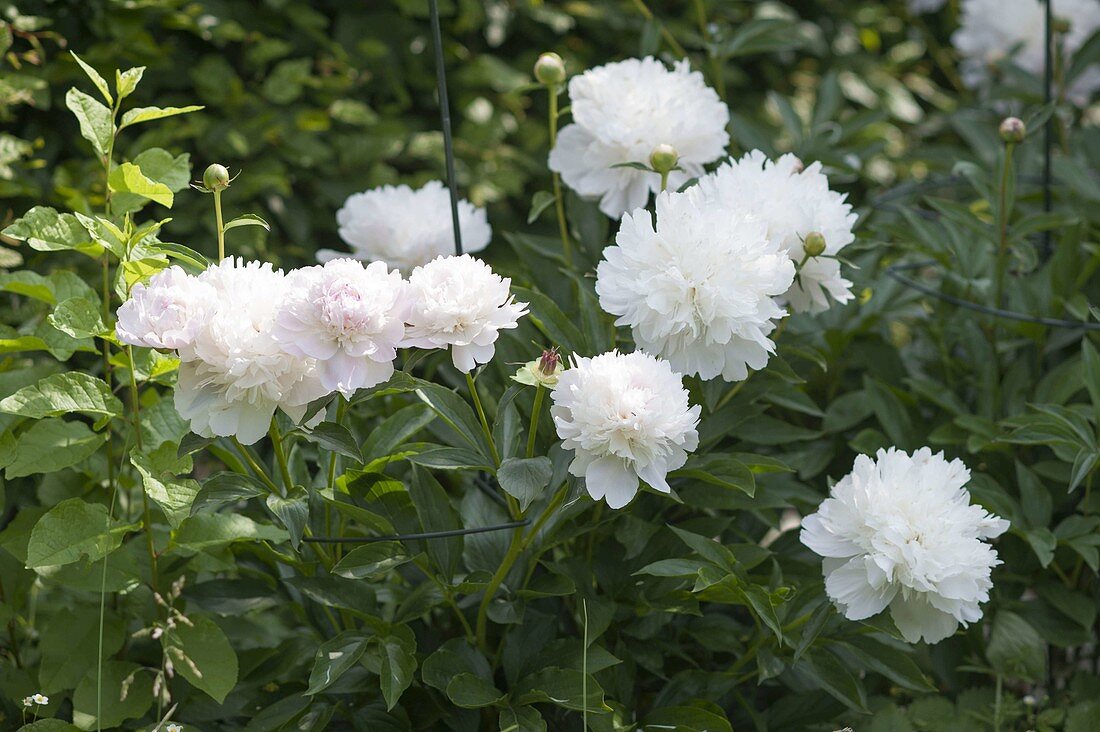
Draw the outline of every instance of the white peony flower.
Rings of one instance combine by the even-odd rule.
[[[823,557],[826,592],[850,621],[869,618],[889,607],[895,623],[907,641],[936,643],[953,634],[961,622],[964,626],[982,618],[980,603],[988,601],[991,568],[1000,564],[994,549],[982,540],[1000,536],[1010,523],[971,503],[965,486],[971,475],[959,459],[950,461],[924,447],[911,455],[893,448],[879,451],[875,459],[858,455],[852,472],[833,486],[830,498],[802,522],[801,542]]]
[[[402,345],[429,349],[450,347],[454,367],[467,374],[478,364],[486,363],[493,357],[500,330],[518,327],[518,319],[527,313],[526,303],[516,303],[510,292],[510,279],[496,275],[488,265],[468,255],[438,258],[413,270],[409,278],[411,305],[407,321],[406,338]]]
[[[175,394],[175,406],[180,415],[189,420],[193,432],[202,436],[235,436],[245,444],[254,443],[266,433],[275,410],[281,408],[295,419],[300,418],[309,402],[328,393],[319,382],[315,360],[289,354],[273,336],[276,315],[280,303],[289,296],[283,272],[272,269],[271,265],[228,258],[204,271],[197,279],[213,288],[215,298],[207,316],[180,366]]]
[[[325,262],[331,259],[350,256],[365,261],[381,261],[406,273],[437,258],[455,253],[449,190],[440,181],[432,181],[415,191],[406,185],[380,187],[350,196],[337,214],[340,236],[352,249],[351,254],[324,249],[318,252],[318,261]],[[459,203],[459,224],[464,252],[478,252],[489,244],[492,232],[484,210],[462,199]]]
[[[961,68],[964,83],[973,88],[982,87],[989,79],[989,67],[1009,60],[1027,72],[1042,77],[1045,65],[1045,6],[1041,0],[962,0],[960,26],[952,36],[952,43],[964,58]],[[1065,60],[1071,58],[1100,27],[1100,3],[1095,0],[1057,0],[1053,7],[1053,17],[1069,22],[1070,28],[1061,41]],[[1067,94],[1080,106],[1084,106],[1095,92],[1100,91],[1100,64],[1092,64],[1072,85]]]
[[[552,416],[563,447],[575,451],[569,470],[575,476],[584,477],[587,490],[594,500],[605,499],[611,508],[621,508],[634,499],[641,479],[658,491],[669,493],[666,474],[685,465],[687,453],[697,448],[700,406],[690,406],[680,375],[674,372],[668,363],[643,352],[624,354],[610,352],[593,358],[575,357],[573,366],[562,373],[552,393]]]
[[[597,67],[571,79],[568,85],[573,123],[562,128],[549,158],[549,167],[582,197],[600,200],[600,210],[614,218],[646,205],[650,192],[659,192],[661,178],[655,173],[629,168],[612,168],[616,164],[647,161],[657,145],[671,145],[678,153],[681,170],[669,174],[669,189],[676,190],[688,180],[703,173],[703,166],[722,157],[728,144],[729,109],[707,85],[701,73],[691,71],[688,60],[679,61],[671,72],[663,63],[651,57],[626,60]]]
[[[604,249],[604,260],[598,265],[596,289],[602,309],[618,317],[615,324],[630,326],[638,348],[666,359],[677,372],[709,379],[719,375],[730,381],[745,379],[749,368],[764,368],[775,345],[767,336],[774,330],[776,321],[786,314],[772,298],[788,291],[794,276],[794,264],[769,238],[766,224],[743,213],[708,204],[692,189],[684,193],[661,193],[656,200],[656,227],[648,210],[639,209],[623,218],[614,245]]]
[[[758,217],[767,225],[769,239],[797,265],[802,264],[798,274],[784,298],[795,312],[820,312],[830,307],[826,293],[840,304],[852,299],[851,282],[841,276],[840,263],[834,257],[854,239],[853,229],[857,219],[843,195],[830,190],[827,177],[821,172],[821,164],[817,162],[805,168],[795,156],[787,154],[775,161],[769,161],[763,152],[755,150],[736,160],[730,159],[713,173],[700,179],[696,195],[704,197],[708,203]],[[804,260],[803,240],[811,232],[822,233],[826,246],[823,255]]]
[[[358,389],[370,387],[385,381],[392,375],[398,345],[405,336],[405,318],[408,308],[407,285],[396,270],[390,271],[384,262],[374,262],[366,266],[354,259],[334,259],[323,265],[294,270],[287,276],[288,293],[275,316],[273,336],[286,352],[296,356],[316,359],[318,380],[326,392],[338,391],[348,398]]]
[[[207,311],[215,296],[210,286],[189,275],[180,266],[172,266],[155,274],[147,283],[136,283],[131,290],[129,299],[120,306],[117,312],[116,335],[122,343],[151,348],[185,350],[191,346],[197,333],[205,321]]]

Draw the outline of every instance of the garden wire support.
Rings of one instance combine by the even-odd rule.
[[[440,20],[437,0],[429,0],[436,68],[438,101],[440,108],[446,166],[447,181],[449,192],[455,250],[456,256],[461,256],[463,252],[458,207],[458,197],[449,104],[447,92]]]
[[[1068,320],[1041,316],[1035,316],[985,305],[944,293],[936,288],[917,281],[904,274],[912,270],[938,266],[940,264],[933,260],[924,260],[918,262],[892,265],[886,268],[885,273],[903,285],[945,302],[965,309],[999,318],[1065,329],[1081,329],[1089,331],[1100,331],[1100,323]]]
[[[303,542],[320,543],[358,543],[362,544],[391,541],[409,541],[448,538],[478,534],[517,528],[530,524],[530,518],[503,524],[472,528],[404,534],[385,535],[370,537],[303,537]]]
[[[1044,39],[1045,46],[1044,71],[1044,104],[1048,106],[1052,103],[1053,95],[1053,67],[1054,63],[1053,44],[1053,13],[1052,6],[1053,0],[1045,0]],[[1053,114],[1044,122],[1043,195],[1043,204],[1044,212],[1049,214],[1052,209],[1052,137]],[[1043,232],[1043,248],[1044,258],[1051,254],[1051,235],[1049,230]]]

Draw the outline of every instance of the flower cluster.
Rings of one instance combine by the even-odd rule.
[[[678,153],[679,169],[669,175],[669,186],[675,189],[702,173],[704,165],[721,158],[730,139],[726,129],[730,118],[728,108],[685,59],[671,69],[652,57],[626,60],[597,67],[571,79],[568,86],[573,123],[562,128],[549,158],[549,167],[560,174],[564,182],[583,197],[600,200],[600,210],[614,219],[647,203],[651,192],[659,192],[659,178],[652,173],[628,167],[613,167],[647,160],[658,145],[671,145]]]
[[[889,607],[894,622],[907,641],[937,643],[953,634],[961,622],[964,626],[982,618],[980,603],[988,601],[991,569],[1000,563],[994,550],[982,540],[994,538],[1006,531],[1010,523],[971,503],[965,486],[971,475],[960,459],[950,461],[924,447],[911,455],[893,448],[879,451],[875,459],[862,455],[857,458],[852,472],[837,482],[817,512],[802,520],[801,542],[823,558],[826,592],[850,621],[869,618]]]
[[[587,490],[594,500],[604,499],[611,508],[622,508],[637,494],[640,479],[659,492],[670,493],[666,473],[684,466],[688,453],[697,447],[700,406],[690,406],[680,375],[674,372],[668,363],[642,352],[626,354],[612,352],[591,358],[575,357],[572,367],[561,373],[553,390],[551,414],[564,448],[575,451],[569,470],[573,475],[584,478]]]
[[[337,391],[345,396],[389,379],[399,347],[451,348],[455,365],[466,372],[492,358],[500,329],[515,328],[525,309],[510,296],[508,280],[495,275],[487,265],[467,256],[439,258],[414,270],[408,282],[381,262],[365,265],[357,260],[339,259],[286,274],[265,264],[229,258],[196,276],[172,266],[133,288],[130,298],[119,308],[116,332],[122,343],[176,351],[181,361],[175,395],[176,408],[198,435],[234,436],[248,445],[262,438],[277,408],[297,421],[303,417],[310,402]]]
[[[40,693],[36,693],[23,699],[23,705],[26,707],[30,707],[35,705],[44,706],[49,704],[49,699],[47,696]]]
[[[596,289],[602,309],[618,317],[616,324],[629,326],[639,347],[669,360],[683,374],[734,381],[746,378],[749,369],[763,368],[775,346],[768,337],[787,310],[815,312],[828,308],[830,298],[843,304],[852,298],[850,282],[841,276],[837,252],[853,241],[856,217],[842,195],[831,190],[818,162],[806,168],[792,154],[770,162],[763,153],[756,151],[728,162],[684,192],[662,193],[656,200],[656,224],[648,211],[640,208],[622,219],[615,245],[607,248],[597,271]]]
[[[964,58],[961,69],[964,82],[972,88],[983,86],[990,77],[990,67],[1008,60],[1029,73],[1039,76],[1043,75],[1045,62],[1045,3],[1041,0],[963,0],[961,7],[960,28],[952,35],[952,43]],[[1060,63],[1066,63],[1100,27],[1100,3],[1095,0],[1060,0],[1053,5],[1054,19],[1068,24],[1068,30],[1056,42],[1064,57]],[[1080,106],[1087,104],[1092,95],[1100,89],[1100,64],[1094,64],[1087,67],[1073,82],[1067,91],[1071,99]]]
[[[380,261],[405,273],[434,259],[454,252],[454,231],[448,190],[440,181],[431,181],[416,191],[405,185],[380,187],[350,196],[336,215],[340,237],[352,248],[351,255],[324,248],[317,253],[320,262],[348,256],[365,261]],[[458,209],[463,252],[480,252],[489,244],[492,232],[485,211],[461,199]]]

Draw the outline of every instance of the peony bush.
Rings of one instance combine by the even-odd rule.
[[[98,8],[110,33],[142,41],[125,50],[68,32],[86,21],[61,8],[6,12],[0,112],[13,124],[0,143],[0,196],[11,199],[0,259],[0,727],[25,730],[731,730],[1093,730],[1099,722],[1100,507],[1090,488],[1100,459],[1099,247],[1097,99],[1100,3],[1039,0],[828,4],[694,2],[683,18],[675,4],[466,4],[443,8],[444,45],[433,47],[436,2],[332,7],[304,2]],[[219,46],[182,78],[168,61],[191,43]],[[451,114],[436,82],[457,101],[456,136],[420,133]],[[231,80],[263,68],[260,98]],[[309,32],[284,40],[286,19]],[[136,54],[152,65],[112,69]],[[554,50],[527,54],[512,39]]]

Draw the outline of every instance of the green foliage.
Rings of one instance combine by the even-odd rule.
[[[994,318],[960,301],[1096,325],[1100,234],[1099,133],[1065,100],[1044,107],[1036,80],[1009,69],[981,96],[958,88],[950,11],[913,20],[897,2],[442,2],[460,190],[489,213],[496,237],[484,254],[532,311],[476,375],[477,405],[442,353],[402,362],[391,381],[342,401],[315,402],[300,425],[279,417],[270,438],[253,447],[192,435],[171,401],[177,360],[148,349],[119,347],[114,312],[135,285],[174,263],[198,272],[212,260],[228,230],[227,253],[288,266],[312,263],[317,248],[341,248],[333,214],[349,194],[381,184],[442,178],[443,158],[425,1],[83,2],[80,8],[31,0],[7,9],[0,24],[0,195],[7,209],[0,252],[0,727],[40,731],[166,728],[169,715],[187,730],[452,729],[902,730],[1092,730],[1099,712],[1096,667],[1100,507],[1092,489],[1100,454],[1100,364],[1095,331]],[[844,251],[858,301],[820,315],[788,318],[769,366],[738,385],[685,380],[701,409],[700,448],[670,479],[672,497],[646,491],[622,512],[591,504],[535,391],[509,378],[549,345],[580,356],[633,345],[598,307],[590,275],[617,227],[570,192],[561,203],[575,261],[566,266],[548,170],[547,89],[532,83],[531,66],[541,50],[561,52],[570,74],[629,55],[687,56],[731,105],[731,155],[755,148],[820,162],[860,215],[857,242]],[[819,559],[801,545],[791,519],[812,512],[857,455],[887,446],[939,448],[969,464],[974,501],[1011,520],[984,617],[937,646],[905,644],[887,615],[851,623],[825,597]],[[224,193],[228,220],[217,224],[200,170],[215,159],[241,174]],[[1052,211],[1041,201],[1042,127],[1049,118],[1058,141]],[[1010,155],[996,135],[1001,107],[1021,113],[1031,133]],[[886,269],[918,262],[906,275],[956,302],[902,284]],[[1068,66],[1070,77],[1100,53],[1095,37]],[[33,692],[50,695],[49,705],[22,706]]]

